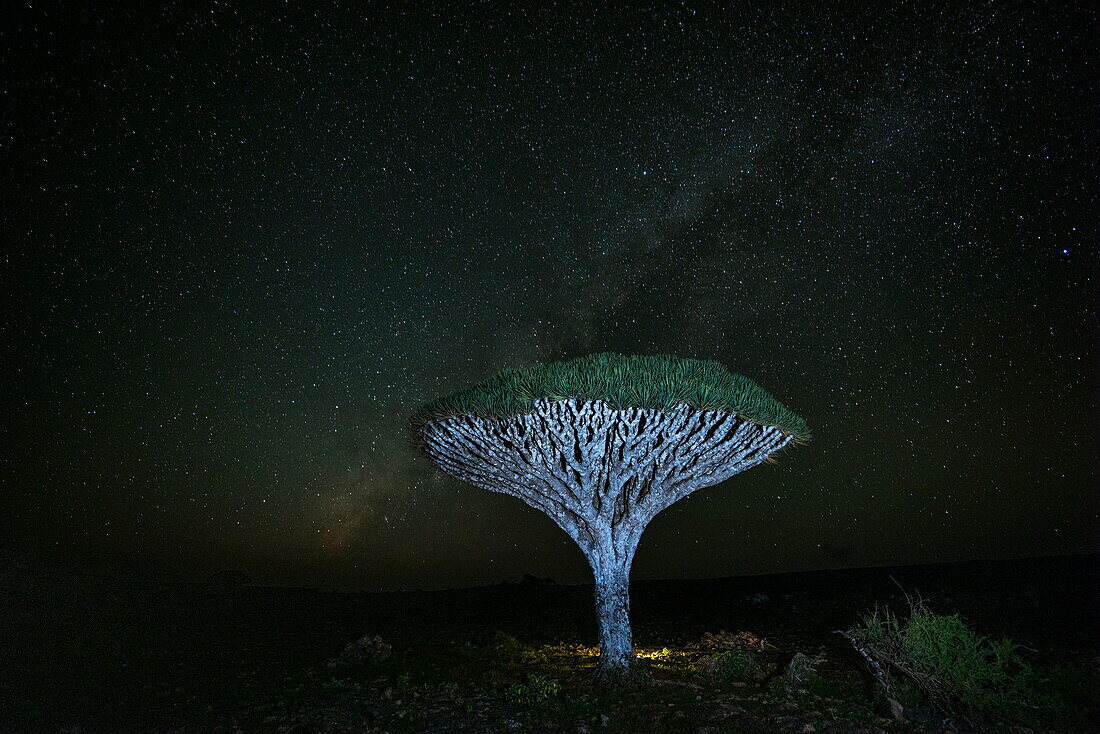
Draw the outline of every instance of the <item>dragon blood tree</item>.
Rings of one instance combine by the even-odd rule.
[[[721,363],[664,356],[630,356],[602,353],[576,359],[504,371],[475,386],[438,399],[422,407],[410,422],[415,444],[444,472],[481,488],[516,497],[551,517],[581,548],[594,571],[601,654],[597,673],[600,678],[616,677],[629,670],[634,660],[629,619],[629,570],[643,530],[658,513],[698,489],[719,483],[764,461],[787,444],[809,439],[806,423],[748,378],[730,372]]]

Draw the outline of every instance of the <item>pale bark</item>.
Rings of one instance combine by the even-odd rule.
[[[530,412],[504,418],[458,415],[426,423],[421,430],[424,451],[444,472],[482,488],[514,496],[548,515],[581,547],[593,569],[600,629],[601,675],[627,669],[634,658],[629,621],[629,573],[635,551],[645,527],[659,512],[697,489],[714,485],[765,460],[793,438],[775,427],[763,426],[724,411],[706,411],[682,405],[666,411],[644,408],[616,409],[601,401],[539,399]]]

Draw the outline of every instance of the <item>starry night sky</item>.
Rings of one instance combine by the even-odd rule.
[[[0,152],[4,353],[0,532],[7,547],[65,567],[157,578],[201,579],[220,568],[242,569],[260,583],[375,589],[454,586],[514,580],[526,572],[576,584],[591,579],[581,553],[551,521],[517,501],[445,478],[407,445],[403,427],[415,405],[508,367],[605,351],[718,359],[758,382],[810,422],[814,441],[678,504],[653,521],[639,548],[633,578],[681,578],[1100,551],[1097,457],[1096,162],[1095,16],[1084,3],[892,2],[842,8],[804,2],[715,5],[692,1],[671,5],[567,4],[535,10],[508,3],[368,5],[149,3],[145,7],[37,2],[8,7],[0,32]]]

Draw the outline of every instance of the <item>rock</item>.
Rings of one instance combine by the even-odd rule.
[[[383,641],[380,636],[367,634],[346,646],[337,660],[328,662],[329,667],[333,667],[338,664],[356,664],[385,661],[392,655],[392,647]]]
[[[903,708],[903,716],[906,721],[923,723],[931,725],[939,725],[944,721],[944,717],[938,713],[930,709],[920,708],[907,708]]]
[[[815,726],[808,721],[797,716],[783,715],[774,716],[771,720],[779,731],[788,732],[793,732],[797,734],[811,734],[816,731]]]
[[[745,710],[737,706],[733,705],[714,702],[710,702],[693,705],[689,709],[695,717],[706,720],[719,721],[728,719],[745,714]]]
[[[824,734],[885,734],[884,730],[876,727],[866,727],[848,723],[838,723],[829,725],[824,731]]]
[[[954,730],[963,734],[980,734],[986,730],[980,723],[964,718],[948,721],[947,725]],[[1033,730],[1027,727],[1009,727],[1009,734],[1036,734]]]
[[[696,729],[696,734],[719,734],[719,728],[712,726],[704,726]]]
[[[703,690],[703,686],[698,684],[687,681],[666,680],[658,679],[654,679],[650,681],[650,685],[656,687],[668,687],[685,688],[697,691]]]
[[[904,714],[904,707],[896,700],[888,697],[877,712],[882,717],[893,721],[904,722],[906,721]]]
[[[722,630],[717,633],[703,633],[698,645],[701,649],[714,650],[728,650],[735,649],[760,652],[770,649],[776,649],[774,645],[749,631],[745,631],[735,634]]]

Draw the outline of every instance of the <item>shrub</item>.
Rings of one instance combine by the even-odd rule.
[[[524,646],[513,636],[499,630],[494,633],[491,645],[493,650],[500,659],[507,662],[512,663],[518,662],[522,657],[524,652]]]
[[[816,674],[816,667],[824,661],[824,656],[818,655],[811,657],[798,651],[789,662],[785,677],[785,690],[789,695],[801,690],[807,690],[821,677]]]
[[[560,690],[560,686],[557,680],[549,678],[536,674],[529,674],[526,683],[514,683],[505,690],[505,697],[510,703],[520,706],[528,706],[540,704],[556,696]]]
[[[867,661],[886,694],[907,706],[925,702],[947,715],[988,719],[1038,726],[1064,720],[1074,712],[1073,696],[1065,696],[1065,688],[1052,681],[1052,676],[1031,667],[1020,654],[1021,646],[1008,639],[992,640],[970,629],[958,615],[938,615],[929,610],[919,596],[915,601],[909,599],[909,616],[903,620],[884,607],[878,607],[863,617],[858,625],[841,632]]]
[[[731,650],[703,658],[700,666],[703,671],[709,674],[716,680],[725,682],[732,681],[746,681],[752,679],[761,670],[755,654],[744,650]]]

